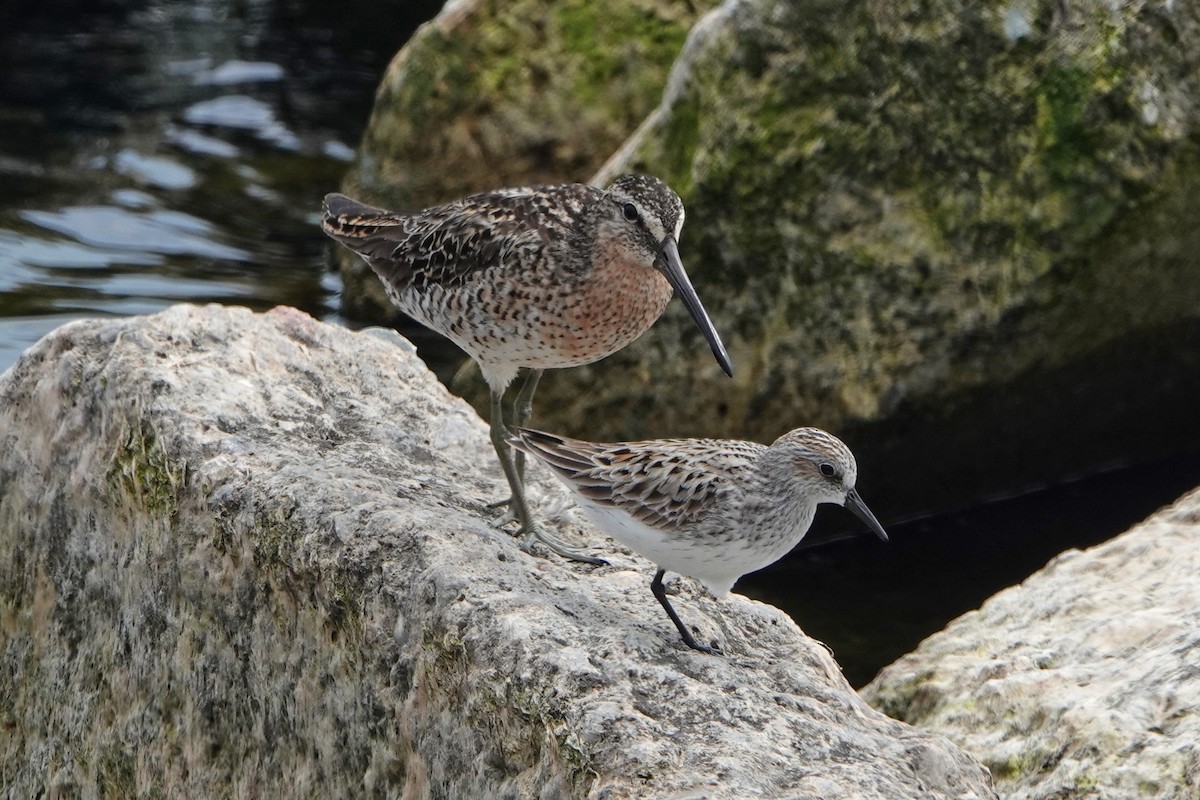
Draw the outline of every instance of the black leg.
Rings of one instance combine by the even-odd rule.
[[[713,655],[721,655],[722,651],[718,648],[710,647],[699,644],[685,626],[667,599],[665,588],[663,584],[663,577],[666,570],[659,568],[651,584],[651,590],[679,631],[682,639],[687,646],[702,653]]]

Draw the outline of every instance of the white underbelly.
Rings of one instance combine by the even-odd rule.
[[[598,529],[664,569],[694,578],[705,584],[713,594],[719,597],[729,592],[739,577],[773,563],[793,548],[800,537],[783,536],[754,543],[738,531],[729,531],[723,536],[702,535],[689,537],[686,531],[669,533],[634,519],[628,514],[614,507],[594,505],[581,500],[581,508]]]

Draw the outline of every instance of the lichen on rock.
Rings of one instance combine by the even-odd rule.
[[[870,710],[846,683],[828,652],[776,609],[736,596],[719,602],[683,579],[675,601],[706,637],[720,638],[731,657],[713,658],[684,649],[649,594],[651,564],[600,541],[566,509],[565,494],[539,467],[531,467],[531,496],[562,533],[601,545],[612,565],[597,569],[529,555],[487,522],[486,504],[505,490],[483,423],[464,401],[450,396],[408,348],[322,324],[290,308],[257,315],[240,308],[178,306],[151,317],[75,322],[45,337],[0,377],[0,713],[0,773],[13,796],[646,797],[696,793],[715,798],[994,797],[986,771],[955,746]]]
[[[603,97],[633,97],[629,75],[605,83],[575,55],[596,49],[569,36],[578,3],[549,3],[529,27],[547,31],[513,53],[516,27],[490,5],[455,5],[396,58],[361,158],[394,199],[419,206],[468,190],[566,177],[609,147],[614,153],[592,180],[601,184],[623,171],[651,171],[680,191],[688,212],[681,242],[682,257],[737,366],[732,383],[717,370],[682,308],[675,306],[640,341],[597,365],[549,374],[539,389],[538,424],[595,440],[724,435],[767,441],[803,422],[836,431],[864,456],[896,513],[947,507],[1104,465],[1177,452],[1179,440],[1200,436],[1200,354],[1177,344],[1200,336],[1200,282],[1193,280],[1200,230],[1189,222],[1200,179],[1196,136],[1200,91],[1188,54],[1200,47],[1200,20],[1180,4],[1023,2],[984,7],[953,2],[864,4],[786,0],[726,0],[695,22],[682,49],[676,44],[696,15],[675,5],[618,4],[620,15],[646,14],[660,33],[652,47],[628,18],[616,27],[638,31],[624,40],[650,63],[680,51],[668,78],[636,82],[638,101],[616,116]],[[528,120],[561,112],[560,119],[603,133],[585,159],[545,161],[500,154],[531,153]],[[403,77],[457,63],[432,47],[438,43],[472,58],[460,81],[445,80],[437,100],[405,94],[429,83]],[[620,145],[613,136],[641,113],[654,85],[663,86],[657,106]],[[545,124],[557,154],[574,124]],[[487,397],[477,380],[454,386],[481,407]],[[382,120],[399,119],[405,133],[384,140]],[[552,80],[528,81],[547,64],[562,64]],[[447,149],[448,135],[480,129],[458,139],[477,148]],[[621,124],[589,126],[594,112]],[[587,112],[571,104],[595,96]]]
[[[1066,552],[1020,585],[1003,591],[922,643],[917,650],[885,668],[863,692],[873,705],[897,718],[949,737],[987,763],[1003,796],[1017,800],[1038,800],[1061,797],[1154,798],[1173,800],[1195,797],[1200,790],[1200,678],[1195,664],[1200,638],[1193,621],[1200,615],[1200,496],[1197,490],[1109,542],[1089,550]]]

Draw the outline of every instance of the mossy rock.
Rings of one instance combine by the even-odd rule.
[[[492,2],[468,0],[449,4],[437,18],[421,27],[394,59],[378,90],[376,103],[356,161],[344,184],[344,190],[391,208],[421,208],[470,193],[503,186],[586,181],[658,104],[669,68],[679,54],[692,23],[715,1],[627,0],[599,4],[584,0]],[[338,259],[346,286],[342,304],[351,316],[394,321],[399,318],[372,274],[356,257],[339,252]]]
[[[562,2],[540,9],[467,2],[422,29],[390,69],[350,188],[397,207],[425,205],[487,185],[580,179],[611,149],[616,153],[592,179],[599,184],[625,170],[656,173],[681,192],[688,210],[681,245],[684,262],[735,359],[736,375],[725,378],[679,303],[639,342],[597,365],[547,374],[538,393],[534,424],[593,439],[722,434],[766,441],[799,424],[823,425],[840,433],[858,453],[863,486],[885,515],[950,506],[1124,460],[1166,456],[1200,440],[1200,314],[1192,201],[1200,188],[1196,75],[1186,55],[1200,45],[1200,21],[1188,10],[1138,4],[1077,8],[1047,1],[993,7],[957,3],[864,5],[788,0],[726,2],[693,28],[667,82],[665,65],[700,8],[622,3],[620,10],[675,30],[617,45],[608,35],[640,28],[627,19],[604,28],[577,26],[583,4]],[[602,66],[578,38],[584,29],[637,66],[637,77]],[[485,410],[486,390],[469,372],[451,385]],[[618,149],[616,143],[663,85],[660,105]],[[663,64],[654,81],[645,80],[649,62]],[[597,102],[618,97],[619,112]],[[539,130],[553,146],[535,147]]]
[[[1163,455],[1200,440],[1200,289],[1193,201],[1200,189],[1197,76],[1188,55],[1200,49],[1200,19],[1190,10],[1133,3],[1093,6],[1036,1],[995,7],[950,2],[869,4],[750,0],[726,3],[694,29],[660,106],[595,180],[634,170],[655,172],[681,192],[688,211],[681,244],[683,260],[736,361],[733,381],[722,375],[688,317],[677,303],[643,339],[598,366],[554,373],[540,388],[534,424],[594,439],[674,435],[732,435],[766,441],[802,423],[839,430],[859,454],[864,490],[894,511],[945,506],[1112,462]]]

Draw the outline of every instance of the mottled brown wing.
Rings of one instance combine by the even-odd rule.
[[[729,489],[731,481],[741,471],[751,468],[763,446],[751,442],[697,439],[681,440],[658,440],[623,443],[591,443],[527,429],[518,429],[512,444],[547,464],[579,495],[592,503],[619,508],[645,524],[666,529],[685,527],[697,521],[716,496]]]
[[[398,287],[436,285],[451,287],[461,284],[477,271],[494,267],[505,268],[536,262],[549,242],[564,235],[555,229],[569,224],[599,191],[591,187],[576,185],[557,187],[531,187],[483,193],[412,214],[390,211],[365,205],[337,193],[325,197],[322,229],[327,235],[360,255],[380,277]]]

